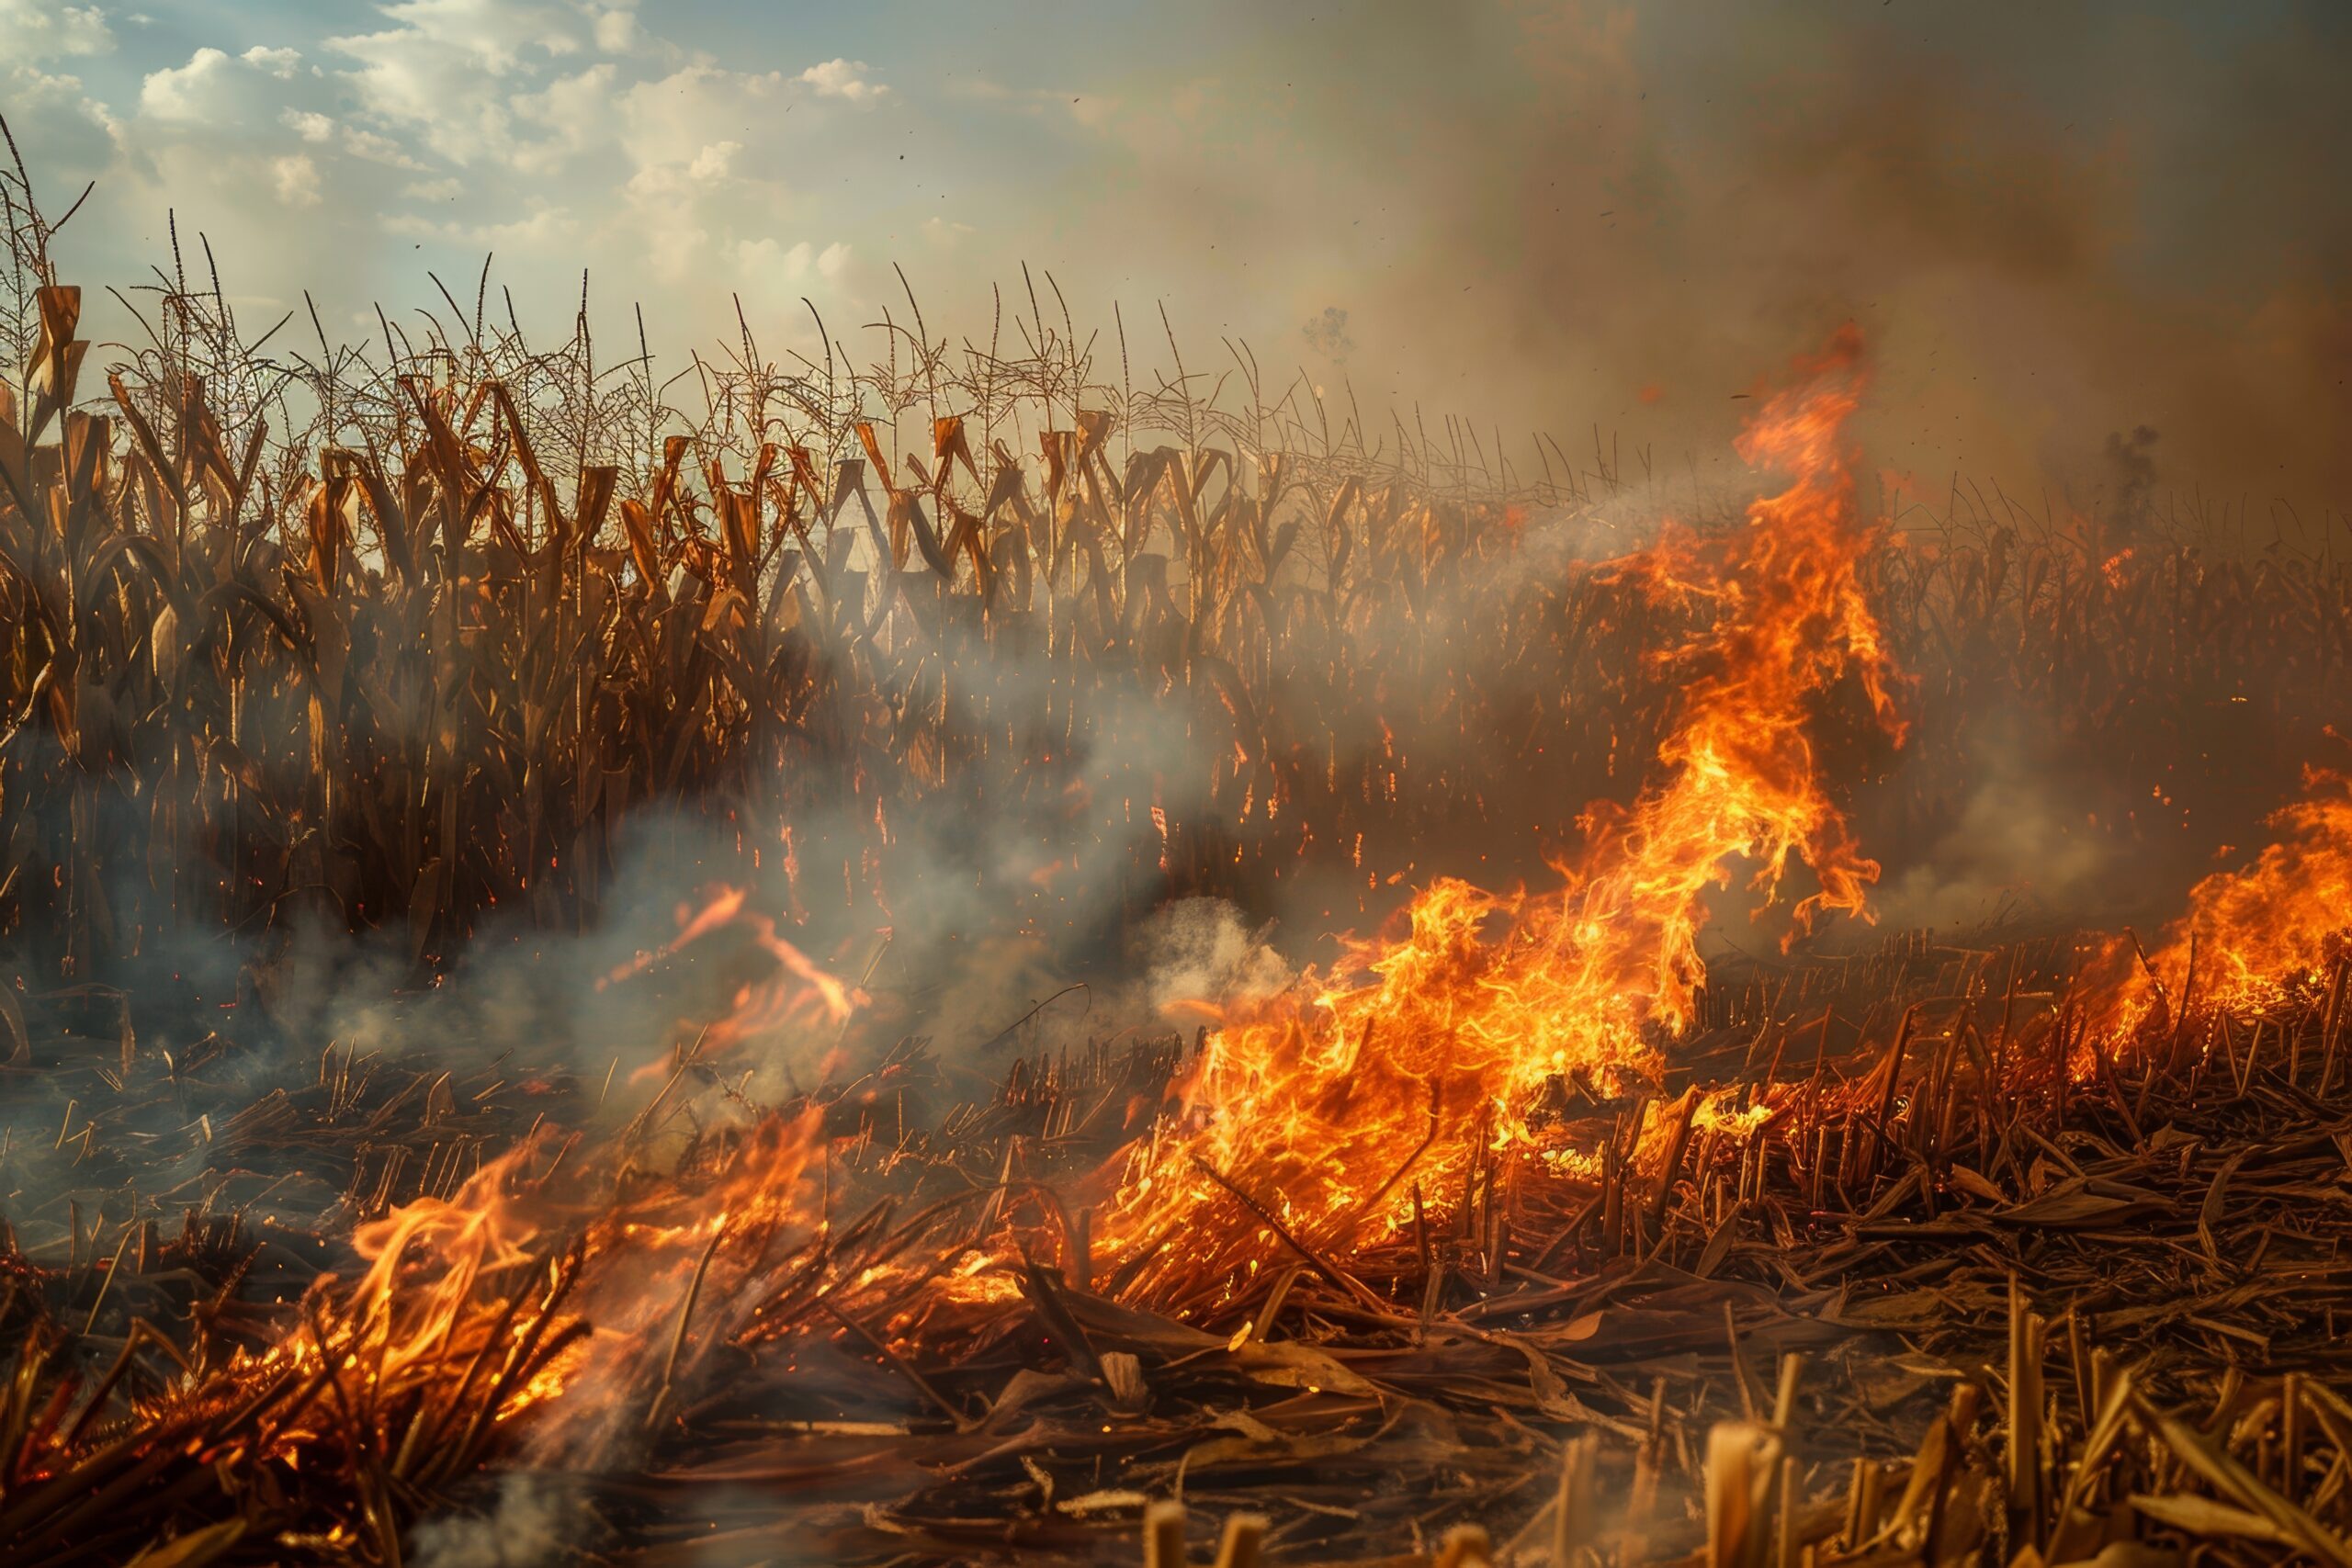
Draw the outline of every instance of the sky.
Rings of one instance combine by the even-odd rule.
[[[807,338],[810,306],[843,336],[903,308],[902,270],[935,337],[986,339],[995,288],[1050,272],[1082,323],[1125,322],[1138,371],[1165,365],[1159,308],[1193,363],[1229,364],[1224,340],[1245,339],[1269,373],[1353,396],[1372,424],[1457,412],[1511,444],[1540,428],[1579,454],[1605,443],[1623,471],[1713,471],[1758,382],[1849,319],[1863,326],[1877,369],[1865,439],[1878,473],[1940,503],[1957,479],[2027,499],[2088,495],[2135,460],[2175,492],[2306,525],[2352,495],[2352,8],[2327,0],[2030,6],[1772,0],[1227,3],[755,5],[720,0],[0,1],[0,105],[52,209],[97,181],[58,247],[69,280],[128,287],[201,233],[249,327],[314,299],[331,333],[368,336],[379,303],[396,313],[469,295],[487,254],[526,325],[562,335],[588,272],[594,319],[621,333],[640,304],[658,358],[673,370],[745,314],[771,355]]]

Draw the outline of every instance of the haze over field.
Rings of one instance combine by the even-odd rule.
[[[2352,1562],[2352,1418],[2342,1371],[2352,903],[2352,265],[2346,4],[1963,6],[1945,0],[759,6],[744,0],[0,0],[0,1568],[1012,1565],[1809,1568]]]
[[[1370,425],[1458,412],[1520,447],[1535,426],[1585,449],[1597,422],[1628,474],[1718,462],[1758,367],[1852,316],[1873,343],[1881,378],[1862,432],[1877,468],[1939,500],[1955,470],[2022,488],[2111,480],[2110,434],[2169,485],[2252,505],[2254,543],[2341,504],[2352,460],[2338,434],[2352,406],[2352,242],[2341,201],[2352,114],[2333,73],[2352,14],[2324,2],[1997,9],[1945,6],[1412,4],[1057,7],[637,6],[630,0],[409,0],[390,6],[0,1],[0,103],[54,206],[97,179],[60,254],[92,293],[169,259],[166,213],[205,235],[251,326],[316,296],[331,333],[373,334],[376,301],[398,310],[438,302],[428,271],[466,299],[487,251],[526,324],[562,331],[589,267],[600,327],[623,343],[638,299],[662,365],[732,328],[736,293],[772,357],[811,337],[804,295],[839,333],[903,309],[902,265],[936,335],[986,337],[991,286],[1050,269],[1081,321],[1123,308],[1137,375],[1166,367],[1154,305],[1165,302],[1185,344],[1246,337],[1279,383],[1296,364],[1335,400],[1352,388]]]

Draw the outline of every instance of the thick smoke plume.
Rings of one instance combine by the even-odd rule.
[[[1332,400],[1358,397],[1371,423],[1462,413],[1486,447],[1519,452],[1530,428],[1552,429],[1579,464],[1674,478],[1724,452],[1759,367],[1852,316],[1876,346],[1880,390],[1860,430],[1890,487],[1940,502],[1956,474],[2035,496],[2049,479],[2087,495],[2111,434],[2154,431],[2155,478],[2187,507],[2253,508],[2255,543],[2299,526],[2272,499],[2294,499],[2304,529],[2342,502],[2352,464],[2336,434],[2352,405],[2352,235],[2342,199],[2352,112],[2332,85],[2346,42],[2346,12],[2324,3],[2050,11],[1994,7],[1475,3],[1376,4],[1232,27],[1247,39],[1181,85],[1200,96],[1193,114],[1133,112],[1122,152],[1135,175],[1110,208],[1170,254],[1200,254],[1220,281],[1283,297]],[[1233,186],[1187,127],[1249,124],[1254,168],[1276,172],[1279,198]],[[1350,351],[1311,351],[1343,319]],[[1146,77],[1136,96],[1175,96],[1179,84]]]

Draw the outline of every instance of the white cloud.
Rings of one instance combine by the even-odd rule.
[[[307,146],[319,147],[333,143],[339,132],[347,144],[354,134],[344,119],[347,107],[338,100],[333,82],[302,66],[300,52],[289,49],[251,49],[235,57],[216,47],[198,48],[184,64],[153,70],[141,79],[133,150],[152,161],[170,147],[199,145],[222,157],[251,156],[285,144],[281,131],[289,131]]]
[[[269,164],[274,189],[278,200],[288,206],[303,208],[318,206],[322,200],[320,173],[313,160],[307,154],[299,153],[274,158]]]
[[[741,141],[746,130],[774,126],[789,108],[789,85],[780,73],[754,73],[729,72],[710,65],[691,65],[662,78],[637,83],[617,97],[621,141],[639,171],[692,165],[708,147],[726,141]]]
[[[523,119],[544,129],[549,135],[535,142],[516,142],[509,147],[506,158],[523,172],[541,172],[611,137],[614,128],[613,87],[618,73],[611,62],[603,62],[572,75],[557,78],[540,92],[517,96],[514,100],[514,113]]]
[[[744,273],[775,273],[785,269],[785,251],[781,243],[771,236],[756,240],[739,240],[731,248],[731,258],[739,270]],[[806,251],[805,243],[795,250]]]
[[[281,112],[279,123],[291,130],[307,144],[321,146],[339,141],[342,152],[370,162],[411,172],[422,171],[424,166],[409,154],[399,143],[381,134],[338,122],[334,117],[320,111],[288,107]]]
[[[728,175],[736,154],[742,151],[741,143],[729,140],[712,143],[702,148],[686,168],[686,177],[699,185],[715,182]]]
[[[639,36],[635,15],[631,10],[616,7],[602,13],[596,17],[594,28],[594,39],[597,47],[608,53],[621,53],[636,46]]]
[[[738,240],[728,253],[738,272],[747,278],[801,283],[813,276],[830,280],[839,277],[853,254],[847,243],[834,242],[819,251],[810,241],[802,240],[787,247],[773,236],[752,240]]]
[[[772,138],[757,136],[790,111],[795,84],[780,73],[745,73],[695,64],[660,79],[636,84],[617,98],[618,141],[634,168],[624,187],[634,231],[642,238],[651,270],[663,280],[683,277],[698,268],[715,243],[722,249],[722,260],[739,260],[736,232],[745,222],[773,220],[784,203],[785,190],[776,171]]]
[[[458,163],[503,158],[513,151],[512,78],[532,59],[551,59],[579,52],[589,30],[582,15],[570,7],[501,0],[406,0],[381,8],[391,26],[376,32],[328,39],[326,48],[357,62],[346,78],[364,109],[388,124],[418,130],[433,151]]]
[[[28,149],[28,156],[38,157],[37,182],[48,172],[85,177],[98,173],[113,155],[124,131],[105,104],[89,96],[82,81],[74,75],[48,73],[29,65],[18,65],[0,75],[0,82],[17,138],[28,139],[28,128],[38,128],[43,152]]]
[[[127,0],[100,0],[105,17],[81,0],[0,0],[0,97],[15,121],[30,68],[8,58],[38,25],[51,53],[63,48],[61,19],[79,13],[122,34],[121,95],[133,100],[119,125],[66,77],[43,94],[81,106],[83,152],[54,166],[107,175],[103,207],[148,213],[172,208],[210,234],[228,273],[291,299],[302,288],[401,292],[413,265],[441,265],[433,252],[495,250],[530,277],[571,273],[587,261],[625,293],[659,294],[676,278],[698,280],[677,311],[692,315],[735,287],[771,309],[803,292],[821,299],[854,291],[867,259],[834,178],[859,163],[861,112],[898,102],[872,67],[849,57],[768,71],[688,54],[654,36],[637,0],[372,0],[341,38],[290,32],[295,47],[254,46],[230,31],[208,48],[133,30]],[[951,245],[966,228],[936,220],[908,239]],[[361,256],[349,251],[355,228],[380,236]],[[52,110],[43,142],[58,144],[65,119]]]
[[[281,81],[291,80],[303,58],[298,51],[288,48],[271,48],[257,46],[246,50],[241,57],[244,62]]]
[[[405,171],[421,171],[425,166],[392,139],[367,130],[345,126],[343,142],[345,150],[355,156]]]
[[[241,103],[232,83],[238,68],[229,55],[215,47],[198,48],[185,66],[164,68],[145,75],[141,86],[139,109],[143,117],[165,122],[195,125],[214,123],[232,118]]]
[[[471,223],[455,220],[441,221],[412,214],[391,214],[382,220],[385,231],[402,237],[459,243],[470,248],[512,251],[558,252],[567,268],[576,266],[578,223],[565,208],[537,200],[529,206],[524,217],[505,222]]]
[[[671,221],[652,228],[646,235],[648,261],[657,277],[674,281],[697,272],[709,237],[707,229],[687,222]]]
[[[639,42],[632,0],[400,0],[379,8],[390,25],[376,31],[328,39],[325,48],[356,62],[344,77],[362,110],[386,128],[414,131],[435,152],[454,162],[499,164],[537,175],[605,139],[617,69],[608,62],[549,81],[548,67],[594,50],[615,54],[629,51]]]
[[[330,39],[328,46],[362,59],[438,56],[441,62],[459,64],[502,76],[514,72],[534,51],[554,56],[577,53],[586,39],[581,13],[565,6],[529,3],[526,0],[399,0],[379,9],[394,26],[374,34]]]
[[[114,39],[104,13],[96,6],[53,5],[45,0],[0,0],[0,57],[21,64],[64,56],[84,56],[106,53],[114,47]]]
[[[795,80],[809,86],[820,96],[838,97],[859,105],[870,105],[889,95],[891,89],[871,79],[871,68],[864,62],[837,58],[805,69]]]

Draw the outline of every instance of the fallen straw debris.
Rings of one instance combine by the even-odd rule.
[[[1084,1269],[1042,1182],[1114,1151],[1117,1136],[1057,1150],[1040,1129],[1169,1057],[1025,1066],[947,1142],[909,1157],[858,1132],[832,1144],[833,1232],[815,1237],[763,1214],[666,1256],[692,1287],[608,1358],[585,1353],[600,1317],[599,1217],[540,1217],[531,1171],[548,1147],[445,1189],[503,1191],[515,1213],[411,1258],[401,1295],[370,1299],[365,1282],[313,1287],[294,1312],[239,1307],[236,1287],[272,1269],[300,1276],[284,1190],[179,1229],[90,1227],[64,1268],[17,1267],[6,1292],[17,1362],[1,1427],[17,1456],[0,1520],[52,1561],[97,1562],[163,1538],[196,1560],[298,1535],[359,1560],[392,1552],[405,1517],[493,1452],[571,1467],[623,1562],[684,1562],[712,1532],[752,1545],[780,1528],[842,1558],[1091,1551],[1179,1488],[1196,1555],[1235,1517],[1236,1552],[1647,1562],[2086,1560],[2105,1552],[2345,1555],[2352,1413],[2331,1379],[2348,1134],[2316,1110],[2324,996],[2267,1028],[2260,1057],[2223,1018],[2085,1087],[2055,1072],[1995,1095],[1973,1062],[2022,1055],[2041,1031],[2001,1033],[1990,975],[2034,974],[2019,951],[1889,955],[1863,973],[1902,981],[1909,1043],[1890,1122],[1876,1122],[1877,1083],[1901,1029],[1823,1056],[1780,1052],[1783,1081],[1818,1089],[1748,1138],[1702,1132],[1666,1168],[1675,1100],[1624,1101],[1591,1130],[1629,1144],[1611,1181],[1521,1182],[1468,1217],[1329,1266],[1269,1267],[1188,1321],[1079,1287]],[[632,1226],[735,1182],[770,1192],[811,1107],[729,1153],[697,1156],[629,1209]],[[326,1143],[340,1115],[429,1152],[428,1076],[415,1072],[339,1104],[331,1080],[288,1100],[288,1123]],[[1030,1242],[1027,1264],[976,1241],[973,1213],[992,1204]],[[1736,1053],[1756,1026],[1743,1018],[1692,1040],[1693,1057]],[[598,1379],[594,1417],[566,1416],[565,1378]],[[1163,1561],[1179,1531],[1164,1509],[1147,1527]],[[981,1188],[953,1179],[957,1167],[1008,1172]],[[105,1364],[88,1385],[53,1369]]]

